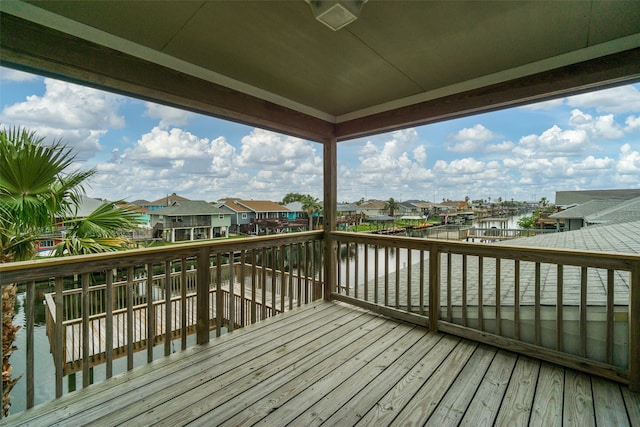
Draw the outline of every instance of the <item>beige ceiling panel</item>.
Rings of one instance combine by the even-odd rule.
[[[572,2],[568,4],[561,2],[414,2],[403,3],[401,14],[397,22],[387,23],[388,18],[398,12],[398,7],[388,2],[372,2],[366,4],[361,17],[362,22],[370,21],[370,25],[354,26],[353,31],[364,40],[377,52],[423,87],[425,91],[491,74],[584,47],[587,37],[589,2]]]
[[[590,26],[589,41],[590,45],[602,43],[617,38],[637,34],[640,30],[640,1],[617,1],[597,2],[593,3],[591,17]]]
[[[71,1],[49,1],[28,1],[36,6],[104,31],[132,41],[138,44],[158,50],[162,49],[171,39],[179,29],[183,27],[202,5],[203,1],[93,1],[89,2]]]
[[[207,4],[171,42],[163,52],[194,63],[268,91],[280,94],[295,101],[335,115],[394,99],[399,94],[406,96],[420,92],[418,87],[349,32],[343,30],[334,32],[315,21],[307,4],[303,2],[259,2],[245,5],[234,3],[212,2]]]

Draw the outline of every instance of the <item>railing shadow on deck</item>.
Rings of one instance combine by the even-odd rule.
[[[0,285],[22,284],[26,286],[25,320],[26,350],[26,389],[25,408],[35,405],[34,309],[35,290],[37,285],[54,283],[55,292],[45,296],[48,335],[55,369],[55,397],[63,395],[63,376],[81,370],[83,388],[91,383],[91,367],[99,363],[105,363],[106,378],[113,376],[113,359],[126,356],[128,371],[134,367],[134,352],[147,349],[147,363],[153,361],[155,344],[164,344],[164,356],[171,354],[173,340],[180,339],[180,348],[187,349],[187,335],[195,332],[197,345],[208,342],[211,334],[217,336],[323,297],[324,281],[323,277],[324,255],[323,233],[319,231],[222,241],[199,242],[155,248],[5,264],[0,264]],[[229,298],[232,289],[235,298]],[[68,349],[68,341],[74,344]]]
[[[332,298],[437,330],[468,338],[628,384],[632,390],[640,392],[640,255],[523,247],[484,243],[470,243],[425,239],[333,232],[330,239],[336,244],[337,284]]]

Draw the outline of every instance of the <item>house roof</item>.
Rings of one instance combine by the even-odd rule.
[[[591,200],[577,206],[549,215],[550,218],[559,219],[583,219],[595,213],[601,212],[603,210],[617,205],[622,201],[618,200]]]
[[[88,216],[105,202],[101,200],[89,197],[85,195],[80,195],[79,198],[78,204],[76,205],[68,211],[68,216],[73,217],[80,218]]]
[[[322,142],[337,141],[499,109],[638,80],[640,72],[640,1],[598,1],[564,2],[532,1],[492,2],[372,1],[365,3],[359,19],[335,33],[315,20],[305,1],[192,1],[150,1],[140,2],[32,0],[0,2],[0,64],[39,73]]]
[[[563,206],[571,205],[576,203],[581,204],[593,200],[629,200],[640,196],[640,189],[611,189],[609,190],[590,190],[568,191],[557,191],[555,204]]]
[[[170,206],[153,211],[152,214],[155,215],[176,216],[183,215],[217,215],[224,214],[228,215],[231,213],[214,205],[205,201],[199,200],[191,201],[187,200],[175,201],[171,206]]]
[[[224,203],[224,205],[236,212],[287,212],[290,210],[285,207],[272,201],[262,200],[252,200],[230,199],[221,199],[220,202]]]
[[[177,201],[189,201],[190,199],[177,195],[175,192],[171,194],[163,197],[154,201],[150,202],[149,203],[150,206],[169,206],[173,203]]]
[[[563,249],[586,250],[640,254],[640,218],[639,220],[621,223],[584,227],[578,230],[555,233],[548,233],[540,235],[501,242],[500,244],[509,245],[537,247],[547,247]]]
[[[638,197],[633,199],[621,202],[600,211],[587,216],[586,219],[588,223],[616,223],[640,220],[640,197]]]

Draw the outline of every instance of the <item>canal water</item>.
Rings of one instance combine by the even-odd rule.
[[[49,341],[46,335],[44,294],[54,289],[37,289],[35,300],[35,326],[34,330],[35,360],[34,366],[35,372],[35,405],[55,399],[55,380],[53,358],[49,349]],[[15,344],[16,348],[11,357],[14,378],[24,374],[26,370],[26,323],[24,309],[26,292],[19,292],[17,296],[15,323],[22,327],[18,334]],[[420,262],[420,251],[412,251],[410,261],[406,250],[399,251],[389,250],[389,273],[394,273],[397,265],[395,257],[399,257],[399,265],[401,269],[406,268],[409,262],[413,264]],[[11,413],[15,414],[26,409],[26,380],[23,376],[14,387],[12,391]],[[93,370],[94,383],[104,380],[106,376],[105,364],[96,366]],[[120,358],[113,361],[113,375],[126,371],[126,358]],[[146,364],[146,351],[134,353],[134,366],[141,366]],[[376,255],[376,248],[369,248],[370,264],[368,275],[369,279],[373,279],[373,260]],[[508,217],[507,228],[517,228],[517,222],[523,215]],[[164,345],[157,345],[154,350],[154,358],[158,359],[164,356]],[[346,266],[347,260],[346,256],[341,259],[341,273],[346,275]],[[77,373],[76,389],[82,388],[81,373]],[[360,265],[364,259],[364,250],[361,244],[359,249]],[[350,268],[350,280],[352,284],[355,279],[355,268]],[[63,383],[64,394],[68,392],[68,381],[66,376]],[[384,249],[377,249],[377,255],[381,261],[384,256]],[[188,338],[188,345],[192,346],[196,336],[191,334]],[[180,350],[180,340],[173,342],[174,350]],[[358,273],[360,280],[364,278],[363,266]],[[488,226],[474,221],[473,226],[477,227]],[[379,264],[379,273],[384,272],[382,264]],[[428,253],[424,252],[424,259],[428,260]]]

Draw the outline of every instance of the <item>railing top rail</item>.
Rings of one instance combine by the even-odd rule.
[[[42,280],[50,277],[101,271],[152,262],[162,262],[170,260],[197,256],[200,249],[206,248],[213,252],[226,252],[266,248],[274,246],[291,244],[311,240],[320,240],[324,235],[323,231],[314,231],[224,240],[186,243],[161,247],[149,248],[56,258],[0,264],[0,285],[23,282],[31,280]]]
[[[340,242],[348,242],[384,246],[400,246],[406,248],[418,250],[436,250],[441,253],[452,253],[464,255],[471,255],[505,259],[516,259],[524,261],[603,268],[607,268],[630,271],[634,263],[640,263],[640,254],[605,252],[581,250],[506,245],[498,243],[473,243],[424,238],[378,235],[362,233],[336,232],[331,232],[331,239]]]

